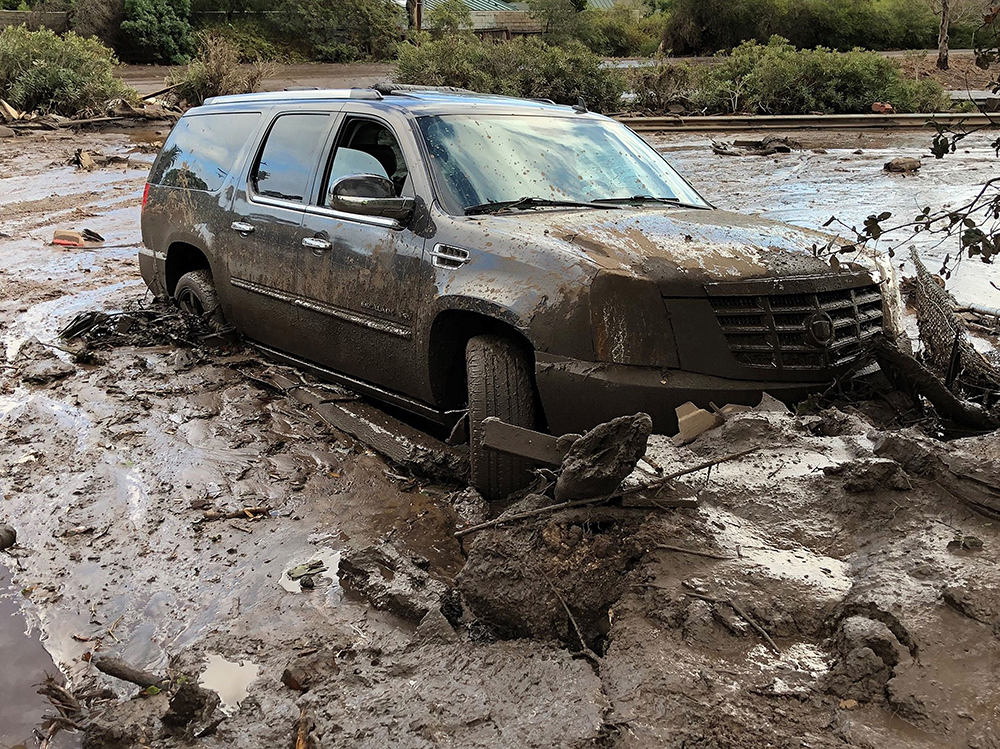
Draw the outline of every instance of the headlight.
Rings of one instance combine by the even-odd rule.
[[[655,283],[648,279],[622,272],[604,270],[600,272],[592,283],[590,292],[591,321],[595,353],[599,361],[640,366],[678,367],[679,361],[671,324],[662,297]]]

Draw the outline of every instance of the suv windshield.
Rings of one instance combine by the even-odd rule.
[[[546,200],[579,202],[633,200],[655,206],[651,198],[702,208],[709,207],[691,186],[671,168],[657,152],[626,127],[607,120],[584,117],[546,117],[519,115],[451,115],[420,118],[419,124],[445,204],[456,215],[491,203],[516,202],[527,196]]]

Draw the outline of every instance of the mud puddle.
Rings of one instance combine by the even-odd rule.
[[[39,745],[39,738],[46,734],[40,726],[43,716],[54,711],[49,701],[35,690],[47,675],[51,675],[62,682],[62,676],[49,654],[39,640],[40,630],[36,628],[29,629],[20,609],[19,601],[20,593],[11,583],[10,575],[4,562],[0,561],[0,654],[3,676],[0,680],[0,749],[31,749]],[[75,749],[82,744],[79,735],[61,733],[48,745],[54,749]]]
[[[241,660],[237,662],[230,661],[218,654],[209,654],[205,669],[201,674],[200,685],[217,693],[222,703],[222,711],[229,716],[235,714],[243,701],[248,695],[250,685],[260,674],[260,667],[251,661]]]

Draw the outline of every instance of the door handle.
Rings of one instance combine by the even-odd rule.
[[[303,246],[311,249],[317,252],[325,251],[331,249],[332,243],[327,239],[319,237],[304,237],[301,242]]]
[[[231,229],[236,231],[242,234],[248,234],[253,232],[255,228],[254,225],[244,222],[240,221],[236,221],[231,224]]]

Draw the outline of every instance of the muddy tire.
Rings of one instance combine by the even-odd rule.
[[[497,417],[510,424],[530,428],[535,428],[535,403],[534,380],[529,359],[512,341],[496,335],[482,335],[470,339],[466,347],[466,365],[469,410],[471,483],[487,501],[492,502],[504,499],[511,493],[525,486],[531,480],[530,463],[524,459],[483,448],[483,420],[488,417]]]
[[[174,293],[174,299],[181,311],[202,318],[213,331],[218,331],[225,327],[225,320],[210,271],[205,268],[185,273],[178,281]]]

